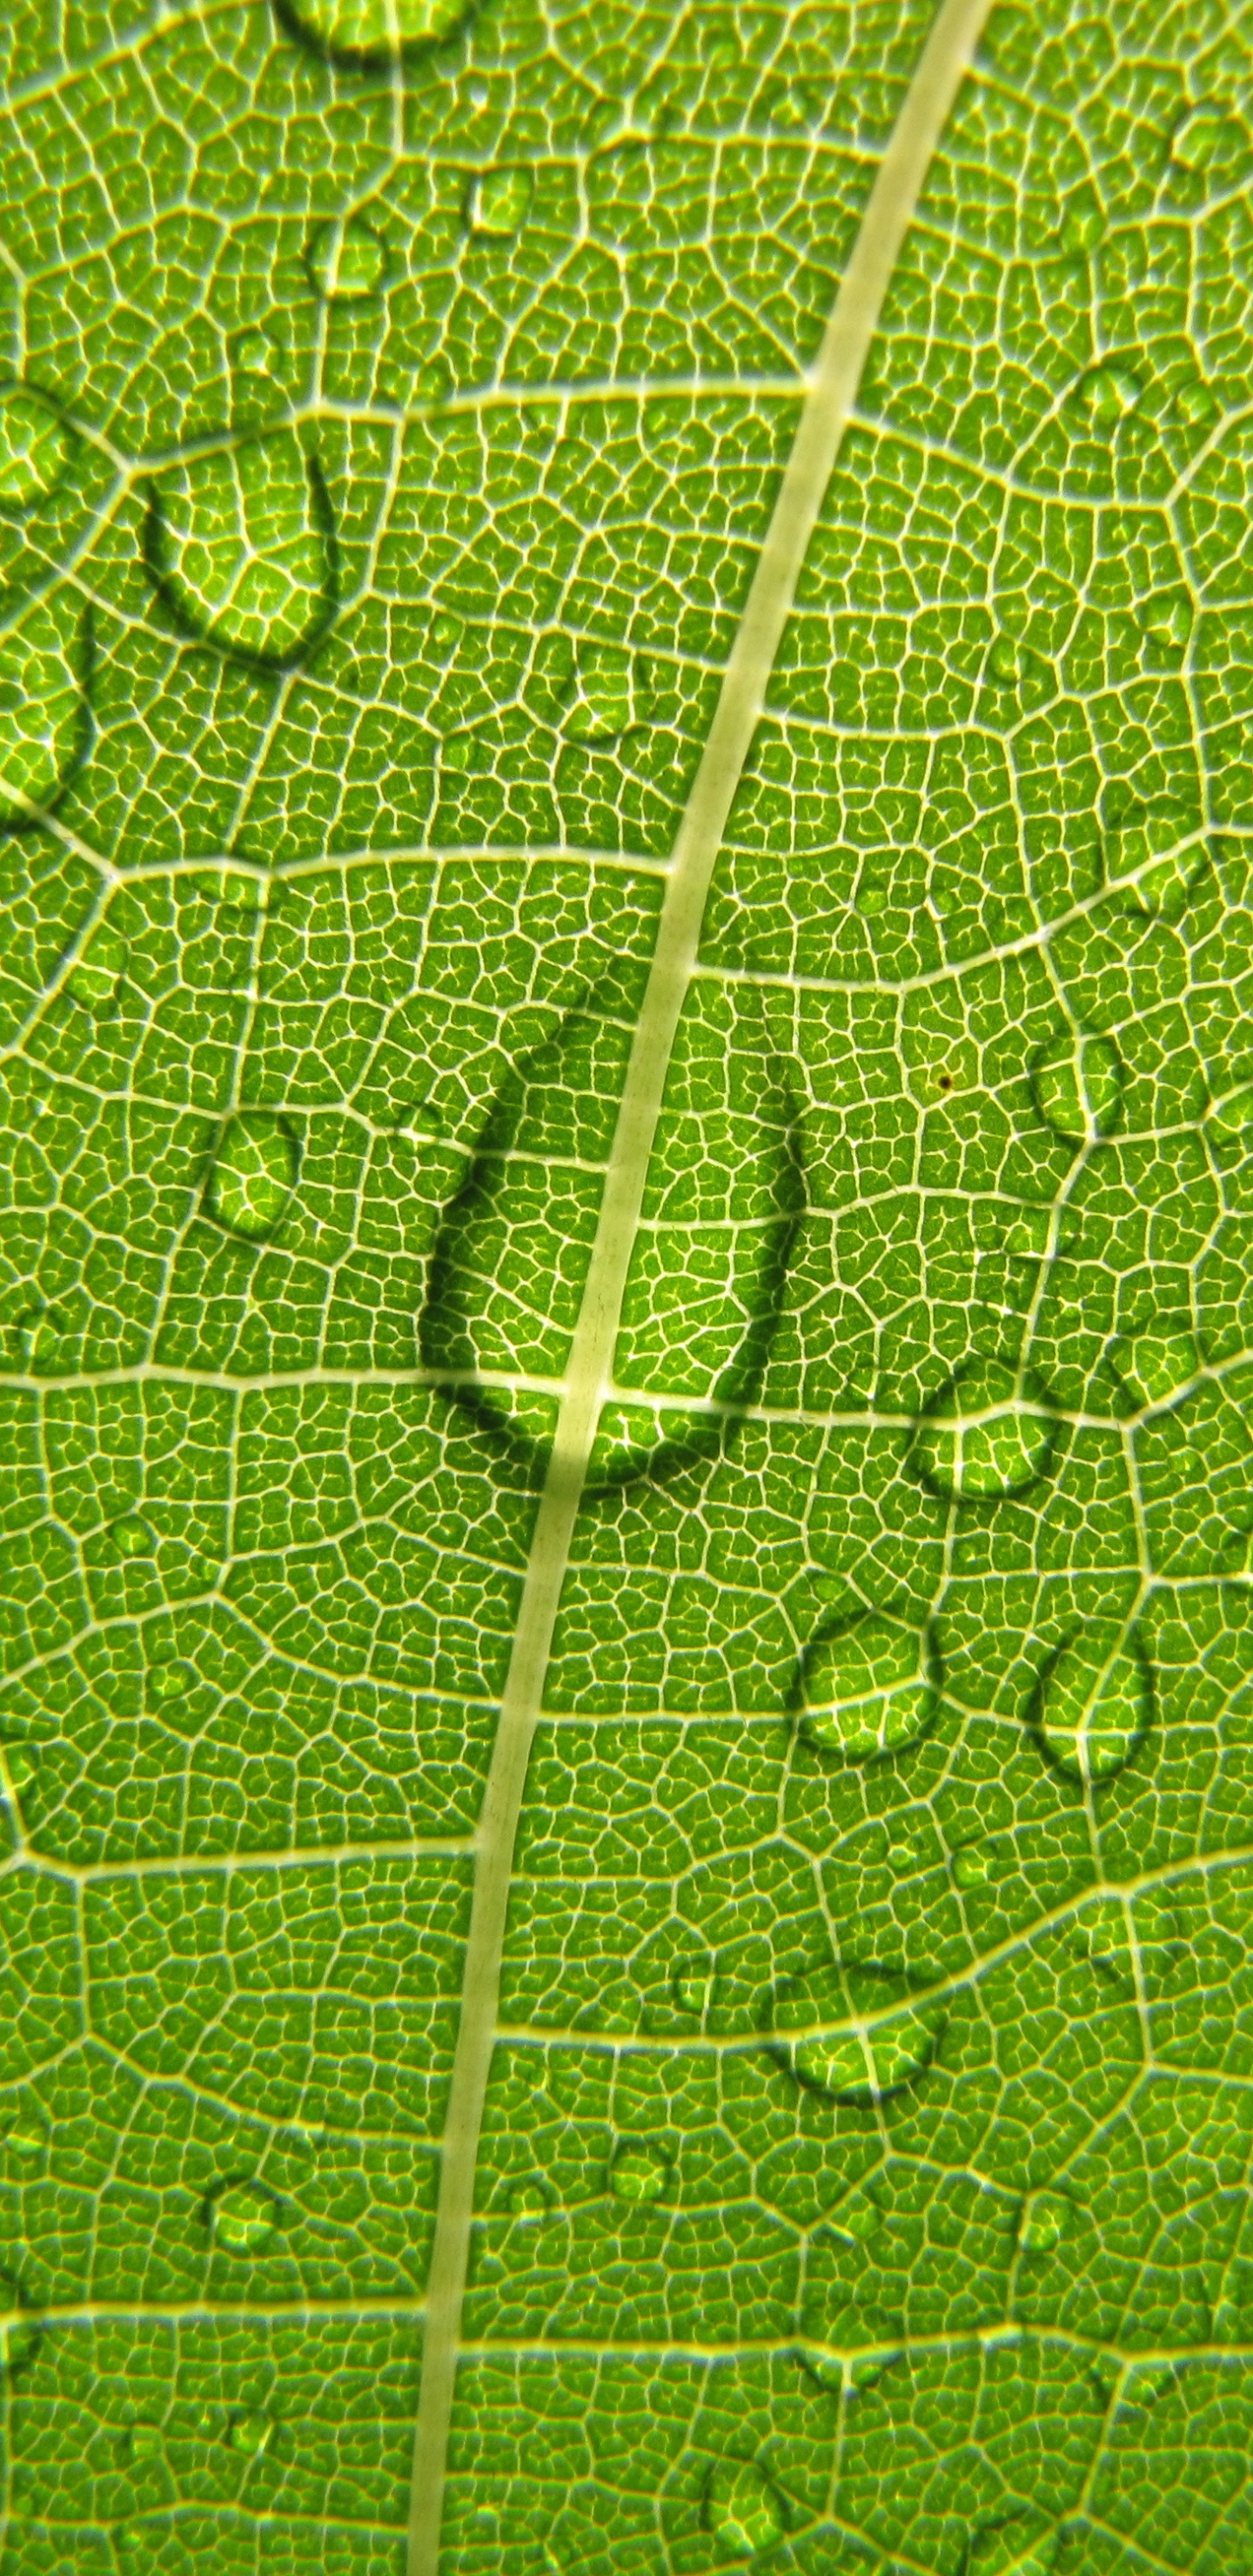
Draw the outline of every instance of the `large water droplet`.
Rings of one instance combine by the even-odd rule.
[[[346,302],[368,299],[378,292],[384,282],[388,258],[381,239],[358,217],[331,220],[320,227],[311,240],[307,256],[308,273],[315,292],[327,300]]]
[[[847,2105],[868,2105],[901,2090],[924,2070],[934,2055],[943,2027],[942,2009],[913,2002],[908,1979],[875,1967],[830,1965],[786,1981],[775,1994],[772,2018],[775,2054],[806,2087]]]
[[[285,667],[307,652],[327,626],[337,599],[338,559],[329,501],[316,458],[306,455],[295,433],[286,430],[243,440],[235,448],[205,453],[162,475],[152,487],[145,542],[149,570],[170,610],[187,633],[211,640],[221,651],[255,665]]]
[[[15,514],[30,510],[54,491],[68,469],[74,446],[73,434],[48,402],[25,387],[11,387],[0,394],[0,513]]]
[[[279,1224],[296,1183],[299,1166],[299,1147],[288,1122],[277,1112],[248,1111],[230,1119],[210,1171],[206,1192],[208,1214],[229,1231],[250,1240],[265,1240]]]
[[[1134,409],[1143,391],[1140,381],[1126,366],[1108,363],[1091,368],[1078,382],[1074,389],[1073,400],[1080,417],[1091,427],[1105,431],[1111,430]]]
[[[621,2147],[612,2164],[610,2175],[611,2190],[616,2198],[632,2204],[650,2205],[661,2199],[670,2184],[672,2171],[670,2160],[660,2148],[642,2140],[633,2140]]]
[[[279,2207],[267,2190],[254,2181],[231,2183],[212,2200],[210,2211],[210,2222],[213,2241],[233,2255],[257,2255],[269,2249],[277,2237],[279,2226]]]
[[[857,1760],[896,1751],[918,1739],[929,1723],[936,1706],[938,1670],[933,1642],[928,1632],[876,1612],[811,1647],[804,1660],[802,1683],[803,1727],[808,1738],[823,1749]]]
[[[961,1501],[1000,1499],[1023,1490],[1046,1470],[1057,1428],[1031,1378],[998,1361],[974,1359],[957,1371],[919,1424],[912,1451],[915,1464],[934,1492]]]
[[[522,165],[490,170],[474,178],[468,188],[465,208],[467,225],[472,233],[504,239],[513,237],[520,229],[528,213],[533,192],[532,172]]]
[[[324,57],[356,70],[380,67],[442,41],[469,16],[472,0],[276,0],[277,14],[290,30]]]
[[[1038,2255],[1052,2252],[1062,2242],[1074,2218],[1073,2205],[1060,2194],[1045,2190],[1032,2193],[1024,2203],[1017,2236],[1018,2247],[1025,2253]]]
[[[1067,1030],[1047,1045],[1032,1067],[1032,1091],[1040,1115],[1054,1131],[1068,1141],[1093,1142],[1110,1133],[1117,1122],[1124,1082],[1123,1064],[1112,1038]]]
[[[617,646],[584,643],[577,650],[574,682],[563,720],[563,731],[573,741],[590,745],[614,740],[632,725],[639,722],[645,710],[632,655]]]
[[[1125,1766],[1150,1725],[1153,1686],[1148,1661],[1137,1639],[1121,1640],[1103,1652],[1100,1628],[1087,1630],[1063,1650],[1044,1674],[1033,1721],[1050,1758],[1063,1775],[1086,1786],[1109,1780]]]
[[[0,635],[0,821],[20,821],[51,807],[84,754],[88,743],[92,645],[91,615],[65,586],[35,601],[15,625]]]
[[[1173,1328],[1146,1332],[1114,1342],[1110,1354],[1111,1362],[1124,1388],[1139,1407],[1168,1405],[1186,1392],[1200,1371],[1201,1361],[1196,1339],[1186,1325]]]
[[[772,2481],[754,2462],[727,2462],[715,2466],[706,2485],[705,2521],[723,2556],[745,2560],[778,2542],[786,2529],[783,2501]]]

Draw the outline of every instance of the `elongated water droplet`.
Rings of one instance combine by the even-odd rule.
[[[420,53],[446,38],[470,15],[471,0],[276,0],[277,15],[288,29],[322,56],[352,69],[369,69]]]
[[[1246,1084],[1211,1103],[1206,1116],[1206,1129],[1223,1144],[1244,1143],[1253,1124],[1253,1084]]]
[[[573,741],[591,745],[614,740],[647,713],[648,696],[636,672],[634,656],[615,646],[582,643],[577,650],[575,676],[563,721],[563,731]]]
[[[316,459],[306,456],[294,431],[280,431],[242,441],[232,449],[206,453],[164,474],[152,486],[145,541],[149,570],[174,617],[186,631],[253,665],[283,667],[300,658],[325,630],[337,602],[338,560],[329,502]]]
[[[528,213],[533,192],[532,171],[519,165],[485,172],[471,180],[466,199],[466,220],[471,233],[504,239],[513,237],[520,230]]]
[[[66,586],[32,603],[19,622],[0,635],[0,820],[17,822],[50,808],[84,755],[88,740],[93,631],[89,612]]]
[[[72,433],[48,401],[25,387],[15,386],[0,393],[0,512],[17,515],[36,506],[56,489],[67,471],[75,444]]]
[[[252,2181],[231,2183],[213,2199],[210,2209],[210,2222],[213,2241],[233,2255],[254,2255],[267,2251],[276,2240],[279,2229],[278,2204],[264,2187]]]
[[[723,2462],[712,2470],[706,2487],[705,2508],[706,2525],[724,2557],[746,2560],[777,2542],[785,2531],[786,2521],[782,2498],[765,2472],[752,2462]]]
[[[155,1550],[155,1538],[147,1522],[138,1513],[125,1513],[109,1523],[108,1536],[113,1549],[120,1558],[134,1559],[152,1555]]]
[[[1069,1779],[1093,1786],[1111,1778],[1127,1764],[1149,1726],[1152,1706],[1151,1672],[1139,1640],[1119,1642],[1103,1653],[1099,1627],[1088,1630],[1064,1649],[1045,1674],[1039,1695],[1034,1724],[1055,1766]]]
[[[273,2437],[274,2425],[271,2419],[260,2410],[247,2410],[231,2416],[225,2440],[230,2448],[248,2458],[261,2457],[269,2447]]]
[[[280,1223],[297,1180],[300,1148],[288,1123],[278,1112],[248,1111],[235,1116],[229,1122],[211,1168],[206,1191],[207,1213],[227,1230],[250,1240],[265,1240]]]
[[[671,2162],[661,2149],[639,2139],[624,2145],[614,2159],[609,2176],[614,2197],[629,2203],[651,2205],[664,2195],[671,2181]]]
[[[912,1453],[917,1468],[935,1493],[962,1501],[999,1499],[1023,1490],[1047,1469],[1057,1429],[1031,1379],[996,1361],[975,1359],[956,1372],[918,1427]]]
[[[1124,1388],[1138,1406],[1165,1406],[1186,1392],[1201,1368],[1201,1359],[1195,1337],[1186,1326],[1145,1332],[1114,1342],[1109,1357]]]
[[[1077,383],[1073,397],[1076,410],[1089,426],[1104,431],[1111,430],[1134,409],[1143,391],[1140,381],[1127,367],[1114,364],[1103,364],[1089,370]]]
[[[942,2031],[944,2015],[938,2007],[913,2002],[908,1980],[885,1969],[830,1965],[786,1981],[776,1993],[773,2009],[774,2052],[806,2087],[844,2104],[863,2105],[884,2099],[914,2080],[932,2060]]]
[[[1056,2249],[1069,2230],[1074,2214],[1072,2205],[1061,2194],[1044,2190],[1030,2195],[1024,2204],[1017,2237],[1019,2248],[1027,2254],[1046,2254]]]
[[[920,1738],[936,1710],[938,1670],[934,1644],[928,1632],[881,1614],[872,1614],[813,1646],[804,1659],[802,1685],[803,1726],[807,1737],[823,1749],[856,1761],[898,1750]]]
[[[307,256],[308,273],[315,292],[327,300],[346,302],[368,299],[380,290],[386,275],[387,253],[377,234],[359,217],[332,220],[322,225],[311,240]]]
[[[1032,1091],[1040,1115],[1054,1131],[1068,1141],[1093,1142],[1110,1133],[1117,1123],[1124,1083],[1124,1069],[1116,1046],[1109,1036],[1084,1034],[1067,1030],[1047,1045],[1032,1068]]]

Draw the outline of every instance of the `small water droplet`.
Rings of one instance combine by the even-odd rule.
[[[144,1519],[137,1513],[126,1513],[113,1520],[108,1526],[108,1536],[113,1549],[119,1557],[129,1560],[151,1555],[155,1552],[156,1543],[152,1530]]]
[[[1060,2193],[1041,2191],[1030,2195],[1024,2204],[1017,2235],[1018,2246],[1026,2254],[1043,2254],[1053,2252],[1069,2230],[1074,2214],[1072,2206]]]
[[[1175,662],[1189,643],[1194,623],[1194,608],[1188,594],[1181,590],[1159,592],[1140,603],[1136,612],[1136,619],[1142,634],[1158,651]]]
[[[1063,248],[1070,252],[1085,252],[1095,247],[1102,239],[1106,230],[1106,218],[1093,188],[1086,181],[1073,190],[1064,202],[1061,223],[1061,237]]]
[[[1074,390],[1074,404],[1082,419],[1092,427],[1104,430],[1114,429],[1135,407],[1143,391],[1140,381],[1127,367],[1114,364],[1101,364],[1087,371],[1079,380]]]
[[[937,1703],[937,1662],[930,1633],[876,1612],[813,1646],[803,1660],[802,1719],[805,1735],[818,1746],[855,1761],[895,1751],[918,1740],[930,1722]]]
[[[1044,1121],[1067,1141],[1092,1142],[1110,1133],[1117,1121],[1124,1084],[1124,1068],[1112,1038],[1067,1030],[1050,1042],[1035,1061],[1031,1077],[1033,1098]]]
[[[1172,2391],[1176,2383],[1176,2368],[1171,2362],[1150,2362],[1130,2367],[1124,2389],[1124,2402],[1129,2404],[1150,2405]]]
[[[325,222],[312,237],[307,254],[308,273],[315,292],[328,301],[360,301],[374,296],[383,284],[387,266],[386,248],[376,233],[360,218],[350,217]]]
[[[11,2381],[27,2368],[35,2356],[41,2336],[40,2321],[23,2300],[18,2284],[10,2275],[0,2273],[0,2375]]]
[[[272,1234],[284,1213],[296,1183],[299,1167],[299,1145],[287,1121],[278,1112],[244,1112],[230,1119],[212,1166],[206,1189],[206,1212],[227,1230],[249,1240],[262,1240]]]
[[[711,1957],[705,1964],[682,1963],[673,1971],[672,1991],[678,2011],[703,2020],[715,2002],[717,1991],[716,1964]]]
[[[613,740],[642,719],[646,709],[646,696],[638,682],[632,655],[618,647],[584,643],[577,648],[575,680],[562,723],[567,738],[582,744],[596,744]]]
[[[974,1359],[956,1372],[919,1424],[912,1451],[915,1464],[929,1486],[941,1496],[962,1501],[998,1500],[1021,1491],[1043,1474],[1049,1462],[1056,1428],[1030,1378],[997,1361]]]
[[[1243,1142],[1253,1121],[1253,1084],[1245,1084],[1212,1103],[1207,1111],[1206,1128],[1222,1142]]]
[[[265,2188],[252,2180],[228,2184],[210,2203],[210,2222],[213,2241],[233,2255],[251,2255],[263,2253],[273,2245],[279,2231],[279,2210],[276,2202]]]
[[[162,474],[152,485],[144,545],[149,572],[177,623],[187,632],[256,667],[285,668],[308,651],[326,628],[338,599],[338,557],[329,503],[317,459],[306,455],[294,430],[243,439],[234,448],[210,451]]]
[[[39,599],[0,638],[0,820],[17,821],[50,807],[85,753],[88,735],[92,645],[91,617],[67,585]]]
[[[373,69],[424,51],[448,37],[469,16],[472,0],[276,0],[277,15],[290,30],[322,56],[352,69]]]
[[[30,510],[56,490],[68,469],[75,442],[70,430],[46,400],[26,387],[14,386],[0,393],[0,513],[17,514]]]
[[[623,2146],[614,2159],[610,2174],[611,2189],[615,2197],[628,2203],[650,2205],[663,2197],[670,2183],[672,2170],[670,2160],[660,2148],[639,2139]]]
[[[272,2420],[260,2410],[246,2410],[232,2416],[227,2427],[226,2439],[229,2447],[246,2457],[253,2458],[262,2456],[268,2448],[273,2437],[274,2427]]]
[[[531,2177],[515,2186],[508,2196],[508,2208],[511,2215],[533,2220],[546,2214],[552,2204],[552,2195],[547,2185],[538,2177]]]
[[[781,2539],[787,2525],[781,2496],[771,2480],[755,2463],[726,2461],[713,2468],[705,2491],[705,2521],[724,2556],[746,2560]]]
[[[806,2087],[843,2104],[864,2105],[887,2098],[917,2077],[933,2059],[944,2021],[938,2008],[914,2004],[908,1980],[890,1971],[872,1967],[828,1965],[784,1982],[774,1997],[772,2023],[776,2054]]]
[[[1138,1406],[1164,1406],[1184,1393],[1200,1371],[1201,1361],[1195,1336],[1184,1326],[1173,1329],[1142,1333],[1114,1342],[1110,1352],[1111,1363],[1128,1394]]]
[[[146,1680],[147,1695],[150,1701],[160,1706],[171,1704],[183,1697],[195,1686],[197,1677],[194,1668],[188,1663],[178,1659],[155,1664],[148,1669]]]
[[[164,2449],[164,2440],[161,2428],[150,2425],[136,2425],[130,2428],[125,2441],[126,2456],[130,2462],[140,2463],[161,2457]]]
[[[1152,1686],[1148,1661],[1137,1639],[1120,1642],[1102,1656],[1100,1630],[1089,1629],[1061,1651],[1044,1676],[1033,1723],[1054,1764],[1065,1776],[1086,1786],[1109,1780],[1123,1769],[1145,1734],[1151,1718]]]
[[[958,1850],[952,1859],[952,1876],[958,1888],[964,1891],[973,1891],[990,1883],[997,1876],[994,1859],[985,1845],[971,1845]]]
[[[533,192],[533,175],[527,167],[517,165],[490,170],[475,177],[468,188],[465,205],[465,218],[471,233],[502,239],[513,237],[521,228],[529,211]]]

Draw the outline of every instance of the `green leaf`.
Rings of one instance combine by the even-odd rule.
[[[0,658],[4,1233],[0,1234],[0,2575],[683,2576],[748,2564],[800,2576],[1248,2576],[1253,2331],[1249,2055],[1253,1838],[1253,1112],[1249,542],[1253,51],[1237,0],[1083,12],[1061,0],[538,8],[532,0],[21,1],[2,27]]]

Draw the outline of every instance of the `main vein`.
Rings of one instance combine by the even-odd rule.
[[[855,397],[887,287],[937,144],[992,0],[943,0],[871,191],[863,222],[827,327],[671,862],[652,961],[629,1061],[592,1255],[538,1511],[476,1842],[476,1868],[459,2027],[443,2141],[414,2452],[407,2576],[437,2576],[447,2454],[470,2240],[478,2143],[497,2024],[500,1972],[518,1817],[574,1526],[613,1359],[622,1299],[676,1028],[695,965],[707,891],[809,542]]]

